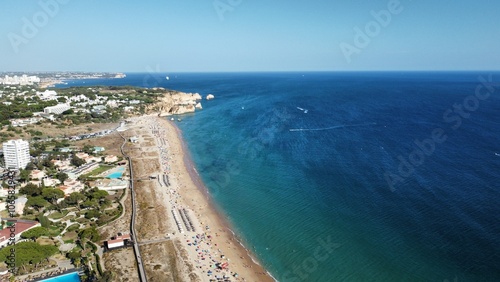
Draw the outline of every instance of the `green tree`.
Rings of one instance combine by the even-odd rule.
[[[80,158],[75,155],[71,160],[71,164],[77,167],[78,167],[86,163],[85,160],[84,160]]]
[[[40,187],[32,183],[29,183],[24,186],[25,187],[20,188],[19,193],[24,194],[28,196],[32,196],[32,197],[41,195],[42,192]]]
[[[43,227],[39,226],[41,227],[36,227],[28,230],[24,232],[21,234],[21,238],[34,240],[35,241],[37,237],[38,238],[42,236],[48,236],[49,234],[49,232],[47,228]]]
[[[58,252],[58,247],[51,245],[45,245],[43,246],[37,243],[33,242],[20,242],[11,247],[7,247],[0,250],[0,261],[8,262],[7,261],[11,253],[15,253],[15,267],[19,268],[23,268],[25,271],[28,264],[32,264],[36,267],[42,262],[47,261],[48,263],[49,258]]]
[[[41,162],[43,166],[50,169],[54,169],[55,167],[54,163],[51,162],[52,159],[53,161],[53,157],[54,156],[50,155]]]
[[[42,214],[40,214],[37,219],[40,223],[42,227],[48,228],[50,227],[52,223],[51,222],[48,218],[49,217],[47,217]]]
[[[57,200],[58,199],[64,197],[64,192],[58,189],[54,188],[44,188],[42,191],[42,195],[44,199],[45,199],[53,204],[55,204]]]
[[[34,208],[38,211],[40,211],[40,209],[48,205],[49,203],[41,196],[37,196],[35,197],[28,197],[28,199],[25,206]]]
[[[34,163],[33,162],[29,162],[26,167],[25,169],[31,171],[35,169],[36,169],[36,167]],[[34,154],[30,153],[31,156],[35,156]]]
[[[71,251],[67,253],[67,258],[69,258],[71,260],[72,264],[76,266],[77,267],[79,266],[81,262],[81,258],[82,256],[81,252],[77,251]]]
[[[83,208],[98,208],[99,205],[97,201],[95,200],[88,200],[84,201],[81,205]]]
[[[103,190],[99,190],[94,192],[91,194],[92,199],[101,200],[107,197],[110,194],[106,191]]]
[[[80,209],[80,203],[86,199],[86,197],[82,194],[78,192],[74,192],[69,195],[69,196],[65,198],[64,202],[65,202],[69,205],[76,205],[79,211]]]
[[[98,210],[90,210],[85,213],[85,218],[89,219],[94,218],[99,218],[101,214]]]
[[[90,227],[81,231],[79,234],[80,239],[86,241],[84,240],[89,240],[93,242],[97,242],[100,240],[100,236],[98,231],[97,231],[95,227]]]
[[[92,154],[94,150],[93,146],[88,145],[84,145],[84,148],[83,146],[82,151],[88,154]]]
[[[19,178],[22,182],[26,182],[29,181],[31,172],[30,170],[29,170],[24,169],[20,170]]]
[[[61,172],[57,174],[57,178],[61,183],[61,184],[65,183],[63,182],[69,178],[69,177],[66,173],[62,172]]]

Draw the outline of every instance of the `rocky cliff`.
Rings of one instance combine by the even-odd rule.
[[[167,116],[195,112],[196,108],[201,109],[201,104],[198,102],[203,99],[200,94],[196,93],[188,93],[173,91],[169,91],[160,96],[155,103],[147,106],[146,109],[146,113],[149,114],[157,113],[160,116]]]

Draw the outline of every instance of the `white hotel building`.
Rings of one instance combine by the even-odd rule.
[[[17,140],[11,140],[3,143],[3,150],[5,162],[6,169],[24,169],[30,161],[29,146],[29,142],[19,139]]]
[[[68,105],[70,104],[59,104],[54,106],[49,107],[45,107],[44,109],[44,113],[47,114],[60,114],[72,108]]]

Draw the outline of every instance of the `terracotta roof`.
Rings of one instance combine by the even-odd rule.
[[[24,222],[16,222],[15,227],[15,233],[16,235],[21,233],[30,228],[40,223],[34,221],[32,222],[28,222],[22,221]],[[11,233],[10,227],[6,227],[2,230],[0,230],[0,241],[3,241],[9,238]],[[13,220],[8,220],[8,222],[13,222]]]
[[[122,239],[117,239],[115,240],[108,240],[107,242],[108,246],[110,244],[116,243],[123,242],[125,241]]]
[[[130,240],[130,235],[128,234],[124,234],[122,236],[118,236],[116,237],[117,241],[118,239],[125,240]]]

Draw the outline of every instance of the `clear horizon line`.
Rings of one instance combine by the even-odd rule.
[[[63,70],[41,71],[0,71],[0,73],[59,73],[63,72],[80,73],[131,73],[150,73],[154,74],[183,73],[299,73],[297,72],[306,73],[321,72],[325,73],[332,72],[340,73],[347,72],[351,73],[354,72],[399,72],[500,72],[500,69],[496,70],[481,69],[461,70],[444,69],[438,70],[428,70],[424,69],[418,70],[399,70],[393,69],[395,70],[250,70],[246,71],[242,70],[238,71],[162,71],[158,72],[138,71],[92,71],[70,70]]]

